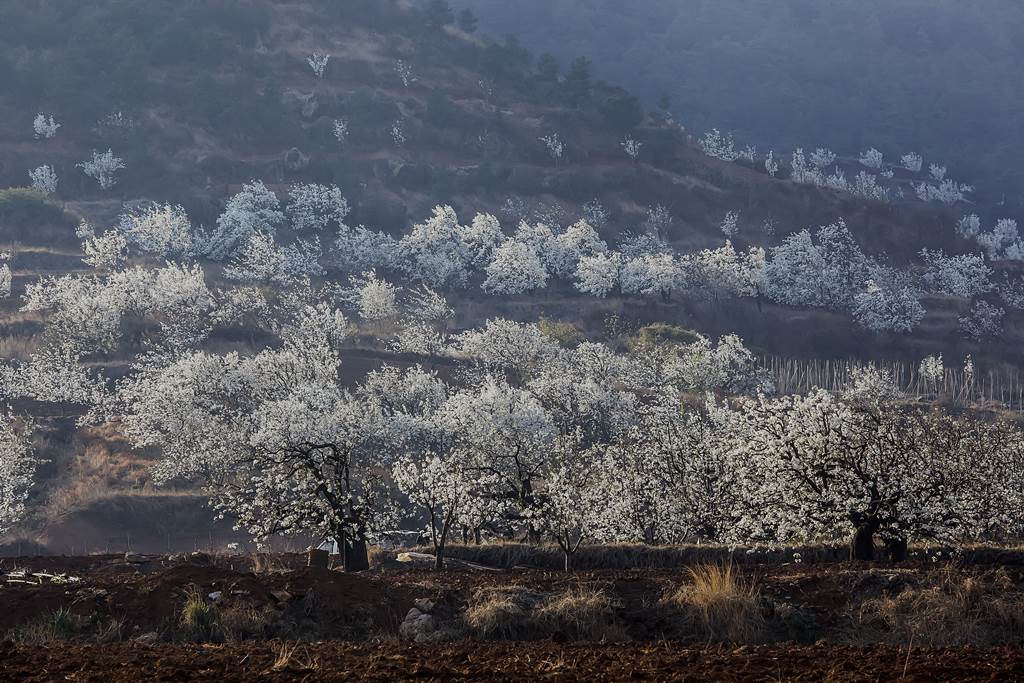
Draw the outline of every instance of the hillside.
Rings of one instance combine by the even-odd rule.
[[[471,8],[480,18],[481,30],[517,34],[531,50],[553,53],[565,67],[579,55],[593,60],[596,69],[611,81],[631,84],[636,94],[652,105],[665,95],[674,114],[700,132],[715,127],[732,131],[744,143],[777,150],[828,145],[848,155],[875,146],[893,157],[915,149],[979,185],[979,197],[1011,203],[1017,212],[1024,181],[1017,159],[1024,144],[1015,115],[1024,99],[1017,72],[1022,57],[1018,37],[1024,28],[1024,12],[1017,1],[1001,0],[979,4],[942,0],[873,0],[865,2],[774,1],[702,1],[648,0],[641,5],[577,0],[527,0],[513,4],[492,0],[466,0],[456,4]]]
[[[496,215],[509,235],[522,219],[566,228],[598,201],[607,220],[594,226],[609,246],[644,228],[654,207],[668,209],[658,235],[679,254],[723,247],[722,218],[739,211],[736,250],[779,246],[791,234],[844,220],[860,248],[879,263],[920,270],[919,250],[976,251],[954,228],[969,206],[942,206],[913,200],[914,173],[897,171],[888,186],[909,198],[890,202],[869,201],[847,192],[793,182],[788,166],[773,176],[759,163],[711,158],[682,126],[642,106],[629,92],[591,77],[551,78],[515,40],[497,42],[394,1],[286,2],[228,0],[180,2],[33,0],[8,9],[0,36],[0,187],[27,186],[29,170],[49,164],[60,180],[48,202],[13,192],[0,197],[0,251],[12,253],[13,296],[0,304],[0,357],[25,361],[42,339],[43,315],[19,310],[27,286],[42,276],[88,271],[74,227],[83,219],[98,227],[113,226],[124,211],[151,202],[181,204],[195,224],[213,228],[231,195],[258,179],[281,198],[301,182],[339,186],[352,210],[345,220],[399,238],[440,204],[452,206],[464,223],[481,211]],[[914,368],[926,354],[945,354],[952,367],[970,354],[984,371],[1002,372],[1011,397],[1018,395],[1017,368],[1024,360],[1024,315],[1009,309],[1000,339],[965,340],[957,320],[972,308],[971,297],[923,294],[924,318],[911,334],[868,332],[845,311],[784,305],[763,295],[738,297],[680,290],[671,296],[583,295],[568,280],[553,279],[546,289],[506,297],[485,295],[478,284],[448,294],[456,313],[453,329],[468,330],[495,316],[570,325],[573,334],[625,348],[652,322],[676,326],[671,334],[740,335],[756,356],[786,362],[881,359]],[[176,527],[175,543],[189,546],[235,539],[224,526],[198,522],[189,482],[158,493],[146,472],[154,454],[135,452],[111,433],[78,431],[65,406],[16,405],[41,415],[44,484],[34,495],[29,535],[55,549],[71,549],[77,543],[120,550],[126,519],[141,519],[131,534],[153,530],[145,548],[157,550],[170,525]],[[384,361],[407,366],[421,359],[396,354],[365,325],[345,357],[353,378]],[[76,166],[108,148],[125,162],[114,186],[105,190]],[[134,320],[129,342],[107,357],[88,360],[117,378],[143,344],[145,328]],[[51,138],[33,139],[35,112],[51,115],[60,126]],[[306,60],[316,53],[330,56],[321,78]],[[556,156],[540,138],[557,134],[565,149]],[[846,156],[835,163],[854,177],[860,164]],[[626,138],[644,145],[634,160],[622,147]],[[1017,273],[1015,263],[992,263],[1000,273]],[[260,338],[238,333],[244,342],[258,348]]]
[[[452,27],[432,28],[396,3],[195,3],[180,5],[112,1],[95,4],[60,2],[21,5],[7,22],[0,57],[9,63],[7,93],[0,101],[0,185],[27,185],[28,170],[48,163],[60,177],[57,195],[70,212],[105,226],[126,207],[145,200],[182,204],[194,221],[210,225],[238,186],[258,178],[282,194],[292,182],[338,184],[353,210],[347,221],[398,234],[439,204],[450,204],[461,215],[492,211],[511,229],[520,217],[537,216],[557,222],[569,222],[596,198],[610,216],[602,234],[611,244],[624,229],[639,230],[649,207],[663,205],[672,215],[664,237],[681,252],[721,245],[720,221],[729,210],[743,212],[737,246],[777,243],[787,233],[844,219],[867,252],[905,261],[922,248],[958,247],[953,229],[961,211],[871,203],[821,188],[799,187],[756,170],[706,157],[685,133],[656,114],[648,114],[628,92],[593,81],[578,94],[569,83],[550,80],[531,66],[531,57],[514,43],[495,44]],[[892,344],[846,329],[817,341],[814,323],[793,337],[802,339],[799,353],[843,357],[866,345],[868,354],[887,353]],[[75,167],[93,151],[111,148],[127,166],[112,190],[104,191]],[[719,325],[696,301],[692,312],[658,310],[640,318],[674,316],[687,327],[710,326],[708,332],[736,328],[735,313]],[[791,341],[762,335],[764,325],[756,319],[736,329],[767,352],[783,352]],[[52,112],[61,126],[53,140],[33,140],[28,111]],[[565,157],[554,162],[538,138],[554,133],[565,143]],[[644,156],[635,164],[620,149],[626,133],[644,143]],[[318,51],[332,56],[322,80],[313,75],[305,58]],[[9,237],[48,246],[36,229],[7,225]],[[335,120],[346,120],[349,133],[343,145],[333,136]],[[395,65],[406,63],[414,75],[406,88]],[[397,146],[391,132],[398,122],[407,141]],[[836,349],[834,341],[854,334],[857,341]],[[30,261],[21,261],[16,270],[30,274]],[[752,308],[741,306],[739,317],[753,316]],[[936,318],[928,338],[945,325]],[[943,343],[956,345],[954,330]],[[761,229],[768,220],[773,236]],[[922,355],[911,346],[907,357]],[[182,31],[197,24],[203,31]]]

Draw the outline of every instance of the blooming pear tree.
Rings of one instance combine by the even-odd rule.
[[[277,196],[260,181],[255,181],[242,187],[240,191],[229,200],[224,211],[217,219],[217,226],[210,239],[207,251],[209,258],[215,261],[222,261],[236,254],[238,250],[248,243],[251,237],[258,232],[273,237],[284,220],[284,216]]]
[[[5,533],[22,519],[25,512],[25,505],[34,482],[37,461],[34,457],[31,436],[34,426],[30,419],[17,420],[7,412],[0,414],[0,533]]]
[[[485,270],[487,276],[482,285],[482,289],[489,294],[506,295],[516,295],[544,288],[548,280],[548,272],[534,248],[527,244],[513,240],[508,240],[494,252],[493,259]]]

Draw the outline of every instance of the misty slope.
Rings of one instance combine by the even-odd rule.
[[[850,154],[875,146],[892,156],[916,149],[975,182],[986,197],[1016,202],[1024,184],[1018,159],[1024,144],[1016,114],[1024,102],[1018,71],[1022,55],[1019,37],[1024,28],[1024,8],[1012,0],[970,4],[951,0],[885,0],[830,2],[816,0],[704,1],[650,0],[634,3],[571,0],[504,2],[492,0],[462,0],[481,17],[483,30],[517,34],[532,50],[554,53],[565,64],[581,54],[593,60],[600,73],[617,82],[627,83],[650,103],[667,94],[672,97],[672,109],[687,125],[701,131],[715,126],[733,131],[742,142],[780,149],[826,145]]]

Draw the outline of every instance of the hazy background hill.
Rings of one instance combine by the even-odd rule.
[[[952,173],[973,179],[982,198],[1015,201],[1024,187],[1024,171],[1019,161],[1024,150],[1024,130],[1019,121],[1024,106],[1024,85],[1019,68],[1024,59],[1024,5],[1014,0],[958,1],[954,0],[608,0],[460,0],[479,15],[484,29],[498,34],[515,33],[533,51],[553,53],[564,65],[579,55],[591,58],[603,78],[626,85],[651,105],[668,94],[672,110],[688,127],[701,132],[712,127],[733,131],[742,142],[778,150],[829,145],[841,154],[853,154],[874,146],[893,158],[912,150],[924,151],[925,159],[949,164]]]

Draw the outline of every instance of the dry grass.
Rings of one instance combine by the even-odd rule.
[[[848,547],[818,546],[751,550],[710,545],[689,545],[659,546],[621,543],[581,547],[574,557],[573,564],[576,571],[599,570],[668,569],[710,564],[779,564],[793,561],[795,553],[799,553],[805,563],[839,562],[848,560]],[[451,544],[446,550],[447,557],[499,568],[525,567],[559,570],[564,569],[564,555],[556,544],[538,545],[510,542],[490,542],[482,545]],[[428,554],[434,553],[431,547],[419,547],[411,550]]]
[[[607,592],[599,588],[583,586],[575,587],[550,595],[545,595],[517,586],[496,588],[482,588],[475,590],[463,618],[473,636],[488,640],[532,640],[555,636],[572,640],[605,641],[619,641],[627,639],[625,632],[616,622],[613,602]]]
[[[30,644],[46,644],[71,640],[76,632],[76,625],[75,618],[67,608],[62,608],[57,610],[41,614],[27,623],[17,627],[13,631],[12,635],[15,642]]]
[[[278,650],[270,671],[264,673],[309,673],[319,671],[321,667],[319,659],[311,656],[307,650],[294,643],[283,643]]]
[[[866,599],[854,608],[851,615],[851,629],[847,639],[855,643],[872,643],[911,644],[930,647],[962,646],[966,645],[985,646],[1024,643],[1024,597],[1003,568],[981,575],[964,572],[953,565],[935,573],[918,585],[896,586],[886,589],[894,594]]]
[[[555,595],[544,601],[536,610],[536,618],[547,632],[562,635],[579,640],[622,641],[628,639],[623,629],[615,623],[612,600],[606,591],[594,587],[580,586]]]
[[[725,641],[737,643],[760,643],[765,637],[765,623],[763,604],[758,587],[751,581],[742,576],[732,564],[717,565],[707,564],[688,569],[691,582],[680,587],[665,600],[668,605],[679,612],[686,630],[709,641]]]
[[[179,625],[183,635],[186,639],[196,642],[215,642],[221,639],[220,613],[216,605],[209,601],[198,586],[190,585],[185,591],[185,601],[179,614]]]
[[[474,592],[464,615],[464,620],[475,636],[482,639],[505,640],[525,639],[535,635],[531,615],[532,610],[543,597],[518,586],[498,588],[480,588]]]
[[[277,629],[278,612],[269,606],[241,606],[221,610],[218,620],[218,625],[226,642],[262,641],[275,637]]]

